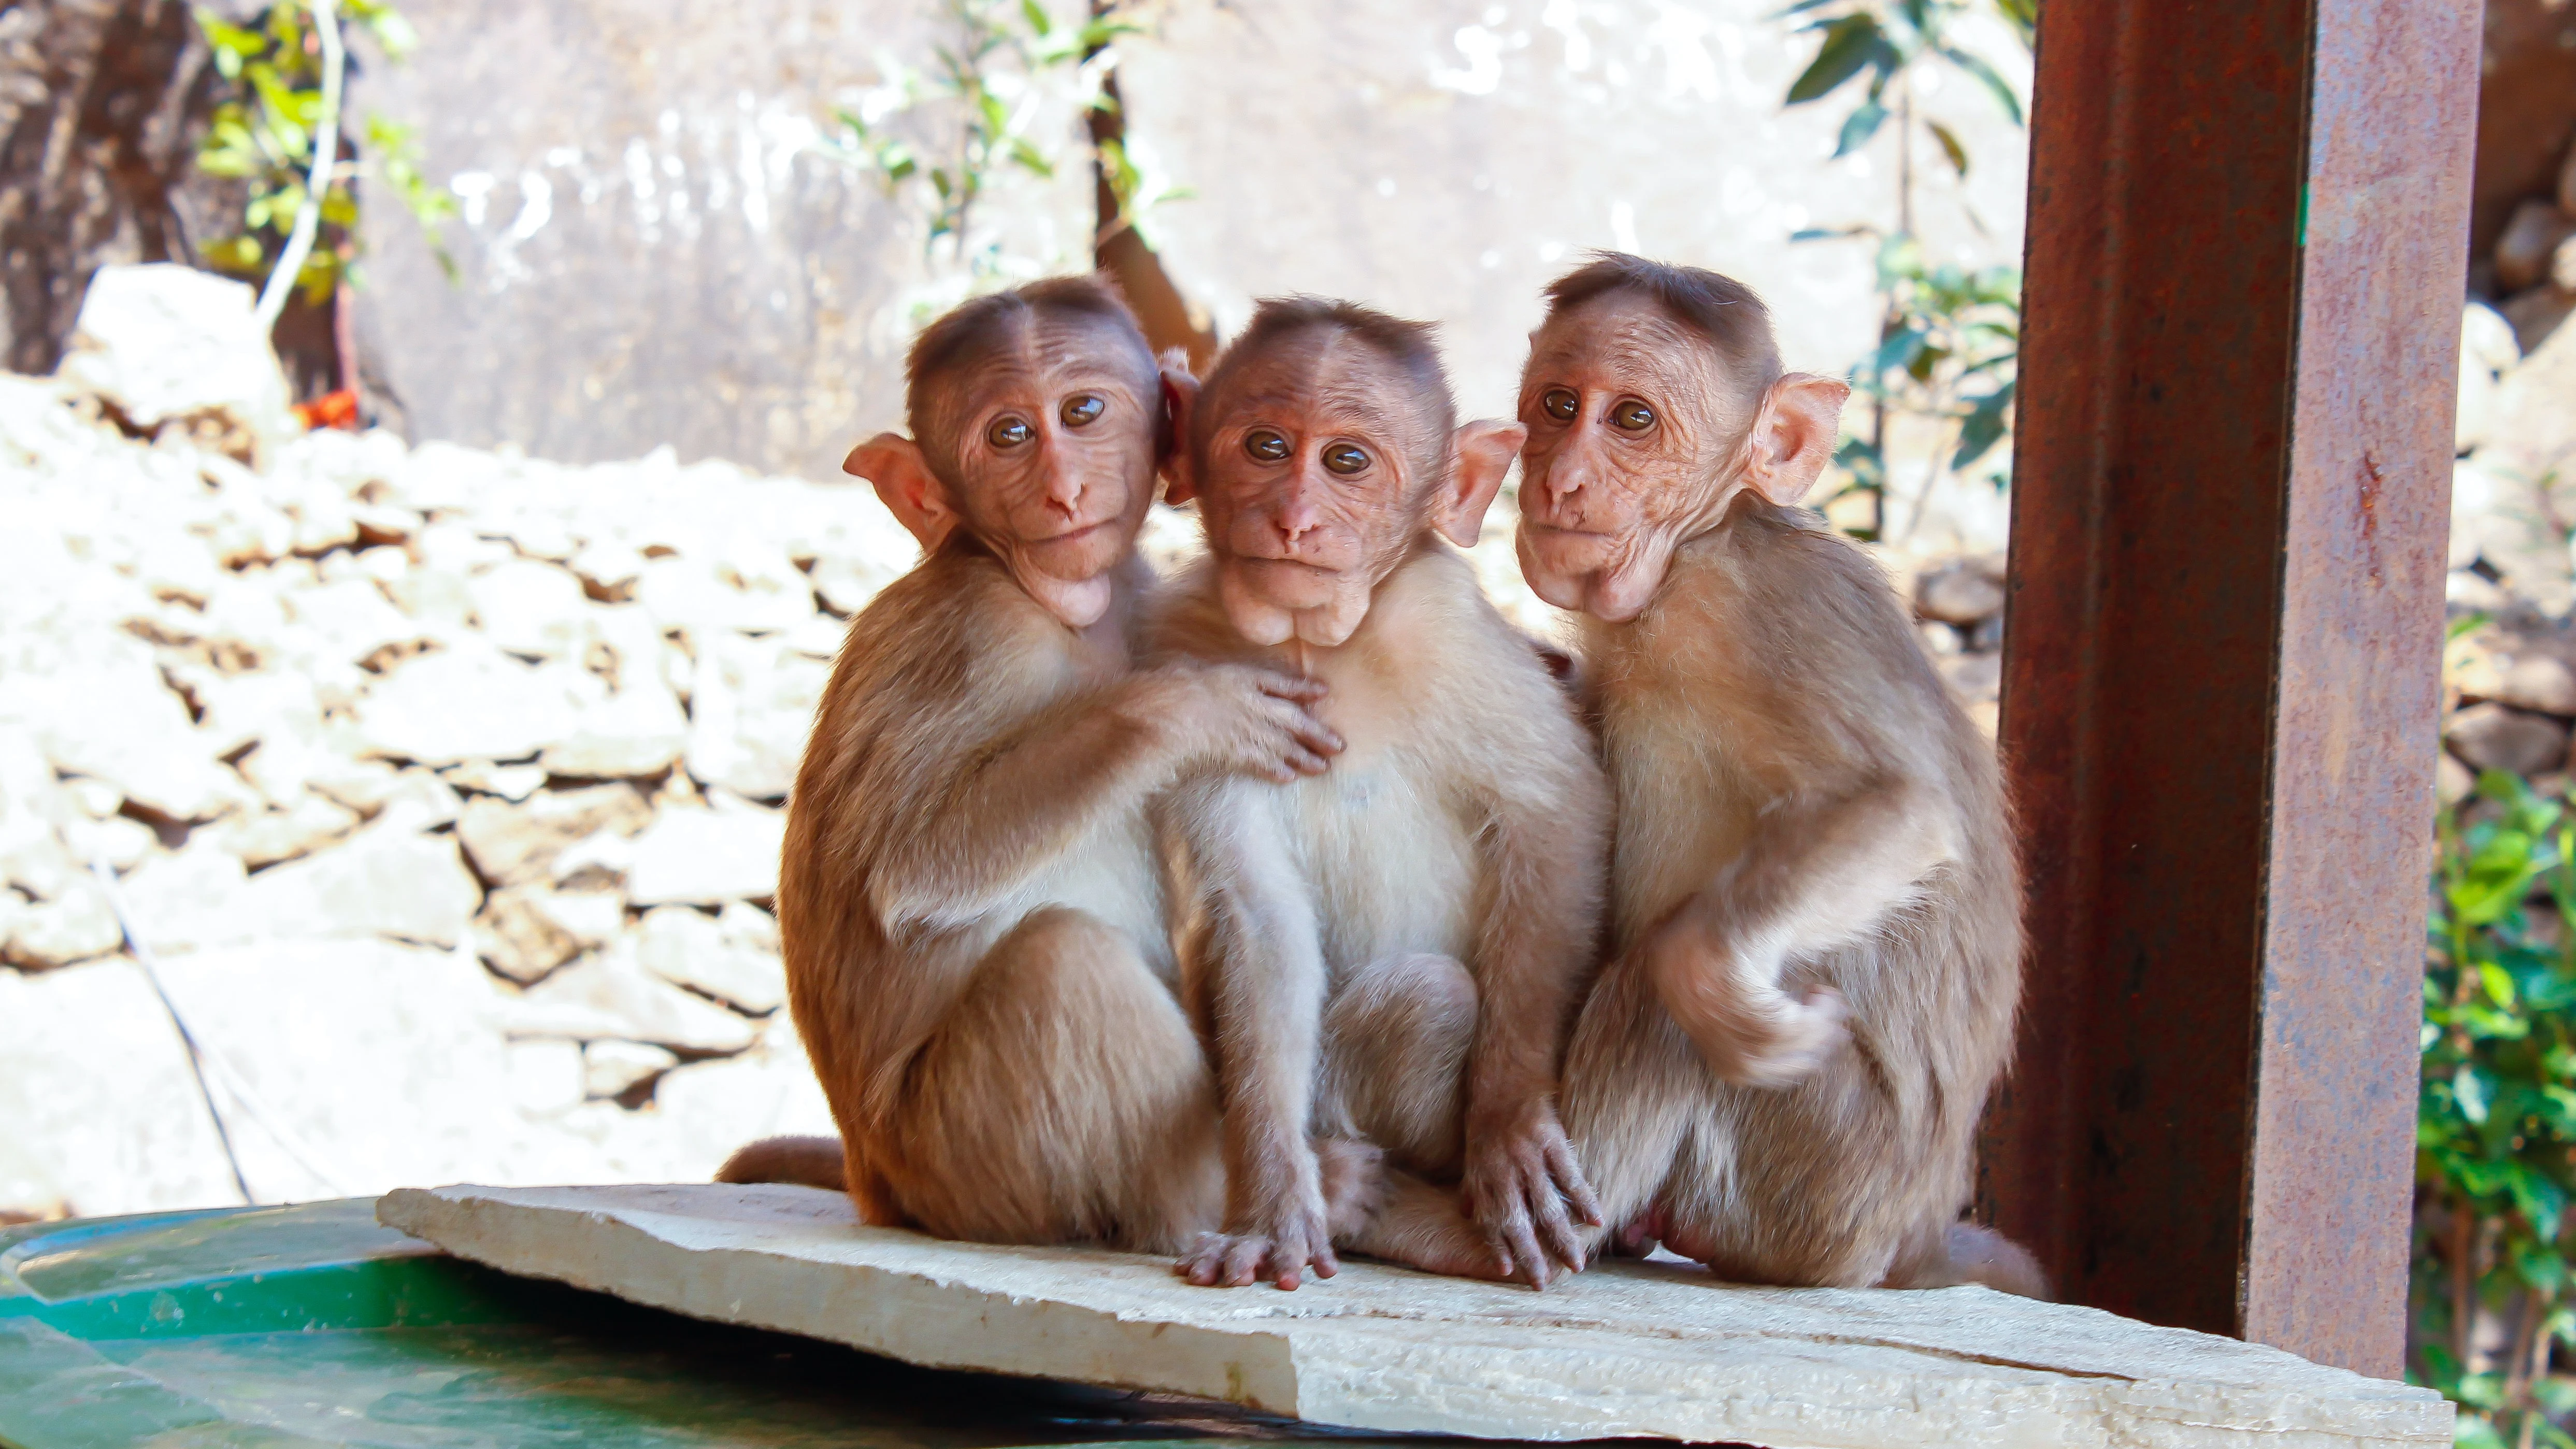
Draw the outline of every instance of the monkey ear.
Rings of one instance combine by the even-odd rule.
[[[1445,488],[1435,495],[1432,523],[1442,536],[1461,547],[1472,547],[1480,536],[1483,521],[1511,465],[1526,440],[1528,428],[1517,422],[1485,420],[1465,423],[1453,434],[1453,470]]]
[[[1189,371],[1177,348],[1166,356],[1160,374],[1160,393],[1163,417],[1158,436],[1158,463],[1166,483],[1163,501],[1177,507],[1196,496],[1198,482],[1189,454],[1189,428],[1201,384]]]
[[[869,480],[883,504],[918,541],[925,555],[935,551],[959,522],[917,442],[890,432],[879,434],[854,448],[844,460],[843,472]]]
[[[1836,449],[1841,409],[1851,390],[1846,382],[1814,375],[1791,373],[1783,376],[1767,390],[1745,446],[1745,478],[1749,485],[1774,505],[1788,507],[1801,503],[1814,486]]]

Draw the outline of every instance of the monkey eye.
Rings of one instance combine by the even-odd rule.
[[[1343,442],[1328,445],[1321,453],[1321,461],[1329,471],[1342,475],[1352,475],[1364,471],[1371,462],[1370,456],[1365,450],[1354,444]]]
[[[1244,449],[1249,456],[1265,462],[1283,461],[1290,456],[1291,449],[1285,436],[1273,429],[1259,428],[1248,433],[1244,440]]]
[[[1083,394],[1068,399],[1061,405],[1060,416],[1067,426],[1077,428],[1087,425],[1101,416],[1105,408],[1105,402],[1097,395]]]
[[[988,428],[986,436],[989,443],[999,449],[1012,449],[1029,442],[1034,436],[1033,430],[1027,421],[1015,415],[1006,415],[995,420]]]
[[[1562,388],[1553,388],[1544,393],[1540,401],[1543,411],[1551,418],[1560,423],[1573,422],[1580,410],[1579,398],[1572,391]]]
[[[1656,420],[1656,414],[1650,406],[1639,400],[1631,398],[1620,401],[1612,407],[1609,419],[1614,426],[1633,433],[1642,432],[1652,427]]]

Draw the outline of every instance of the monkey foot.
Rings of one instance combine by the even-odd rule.
[[[1201,1287],[1243,1287],[1264,1280],[1283,1290],[1296,1290],[1309,1270],[1319,1279],[1335,1276],[1338,1262],[1318,1219],[1311,1232],[1294,1228],[1275,1234],[1202,1233],[1193,1246],[1175,1265],[1175,1272]]]

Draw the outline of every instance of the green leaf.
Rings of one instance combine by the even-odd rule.
[[[1039,0],[1021,0],[1021,15],[1031,34],[1041,39],[1047,37],[1053,29],[1053,20]]]
[[[2006,382],[1998,389],[1977,399],[1962,425],[1960,440],[1953,454],[1950,465],[1953,470],[1965,469],[1987,454],[2007,432],[2006,415],[2014,396],[2016,383]]]
[[[1970,173],[1970,159],[1961,141],[1948,126],[1937,120],[1928,120],[1926,124],[1958,177],[1964,180]]]
[[[1783,104],[1794,105],[1818,99],[1844,84],[1888,47],[1876,18],[1864,12],[1839,18],[1827,28],[1817,56],[1791,86]]]
[[[2535,1237],[2544,1243],[2554,1242],[2568,1205],[2568,1196],[2564,1188],[2544,1175],[2518,1165],[2511,1178],[2511,1190],[2515,1203]]]
[[[2021,98],[2011,85],[1986,61],[1970,52],[1952,46],[1942,46],[1939,52],[1943,57],[1981,82],[1990,90],[2013,124],[2023,126],[2025,118]]]
[[[1864,146],[1882,126],[1890,113],[1877,99],[1873,98],[1866,101],[1847,118],[1839,133],[1837,147],[1833,155],[1838,159]]]
[[[2454,1075],[2451,1085],[2453,1097],[2461,1112],[2471,1123],[2486,1122],[2493,1095],[2493,1080],[2473,1064],[2463,1064]],[[2492,1191],[2488,1188],[2479,1191]]]

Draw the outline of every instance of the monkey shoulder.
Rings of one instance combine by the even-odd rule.
[[[1073,647],[1073,636],[1013,582],[999,561],[979,552],[951,549],[933,555],[888,586],[854,618],[829,685],[820,719],[865,733],[898,732],[928,740],[970,738],[984,730],[1000,729],[1060,697],[1096,671]],[[830,743],[818,728],[817,745]]]
[[[1526,769],[1541,758],[1549,763],[1551,775],[1560,769],[1591,770],[1596,755],[1575,704],[1550,670],[1531,638],[1509,622],[1484,592],[1468,559],[1449,545],[1434,543],[1389,579],[1384,603],[1390,624],[1379,643],[1378,670],[1434,716],[1434,728],[1481,772],[1500,757]]]
[[[1242,641],[1223,611],[1213,561],[1203,554],[1166,579],[1148,598],[1143,608],[1142,655],[1151,661],[1179,658],[1215,659],[1256,658],[1262,651]]]

